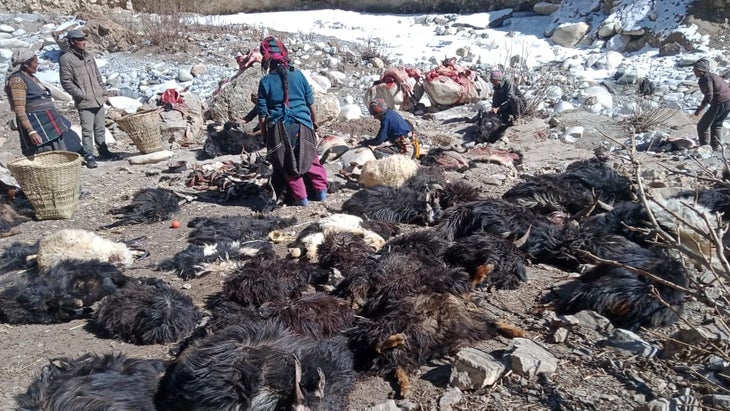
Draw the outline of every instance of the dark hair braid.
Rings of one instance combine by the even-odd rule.
[[[289,86],[288,83],[287,69],[284,65],[280,64],[277,64],[276,69],[276,70],[279,75],[281,79],[284,92],[284,97],[286,106],[290,105],[289,104],[288,91]]]

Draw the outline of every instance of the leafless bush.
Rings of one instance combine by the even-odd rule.
[[[378,58],[383,61],[386,66],[390,64],[390,59],[386,55],[385,51],[386,47],[381,41],[380,39],[370,37],[367,41],[365,45],[361,47],[358,51],[360,55],[363,60],[369,61],[374,58]]]
[[[632,112],[627,120],[628,124],[638,133],[650,131],[660,124],[671,118],[673,113],[669,110],[663,107],[657,107],[652,105],[648,102],[643,101],[632,106]]]

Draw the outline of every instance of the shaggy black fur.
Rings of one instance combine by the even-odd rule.
[[[213,315],[206,326],[207,330],[206,334],[211,334],[228,326],[266,320],[278,320],[282,325],[300,335],[320,339],[332,337],[338,335],[352,324],[354,314],[348,304],[343,300],[333,296],[322,293],[313,293],[296,298],[289,301],[277,301],[264,304],[258,307],[250,306],[241,306],[240,304],[225,300],[223,296],[219,296],[212,301],[210,308]]]
[[[45,324],[65,322],[78,318],[86,318],[90,313],[90,306],[107,295],[114,293],[129,281],[129,277],[122,275],[118,268],[111,264],[97,261],[64,260],[44,273],[27,272],[19,276],[0,292],[0,322],[14,324]]]
[[[485,233],[471,235],[458,239],[455,244],[448,248],[444,253],[443,257],[444,261],[451,265],[464,267],[470,273],[476,273],[484,264],[491,264],[494,268],[480,285],[502,289],[516,289],[520,283],[527,281],[524,259],[518,252],[514,244],[500,237]]]
[[[236,269],[234,273],[225,282],[223,286],[223,298],[234,301],[242,305],[250,305],[259,306],[265,303],[277,302],[298,297],[307,289],[309,284],[322,284],[328,280],[328,272],[306,261],[286,259],[274,257],[265,259],[256,259],[249,261],[243,266]]]
[[[179,203],[179,199],[175,193],[169,189],[153,188],[146,188],[136,192],[130,204],[123,207],[111,210],[109,214],[121,215],[117,221],[104,227],[109,228],[124,225],[153,223],[170,219],[172,215],[180,210]]]
[[[241,410],[245,409],[267,411],[300,409],[323,410],[344,410],[355,379],[352,369],[352,356],[342,338],[317,341],[291,333],[275,322],[258,322],[229,327],[205,340],[200,344],[185,351],[169,369],[161,382],[156,401],[159,408],[172,411],[181,410]],[[296,360],[301,364],[300,381],[296,377]],[[297,400],[295,393],[298,388],[303,398]]]
[[[676,312],[681,312],[684,296],[683,292],[655,282],[630,270],[610,264],[600,264],[577,280],[570,282],[556,289],[554,294],[546,296],[545,300],[554,304],[557,312],[563,314],[572,314],[582,310],[593,310],[606,317],[617,327],[629,329],[636,329],[640,327],[654,327],[670,325],[678,319]],[[688,285],[687,273],[681,262],[671,257],[661,250],[650,250],[637,247],[630,251],[625,250],[622,256],[618,256],[617,261],[650,273],[683,287]],[[654,288],[659,295],[671,307],[667,307],[650,294]]]
[[[198,245],[218,243],[228,241],[239,241],[262,240],[266,239],[269,232],[273,230],[289,226],[296,222],[296,218],[284,218],[262,215],[255,216],[234,216],[212,217],[195,217],[188,223],[188,227],[192,228],[188,238],[189,243]]]
[[[427,225],[434,225],[440,218],[442,213],[438,200],[438,195],[430,191],[418,191],[407,186],[403,186],[398,188],[386,186],[377,186],[370,188],[366,188],[357,192],[342,205],[342,212],[394,223],[401,223]]]
[[[461,180],[456,181],[443,184],[443,190],[440,194],[440,205],[443,210],[457,205],[469,202],[480,200],[480,190],[477,188]]]
[[[437,235],[433,230],[429,229],[413,231],[400,235],[389,240],[382,249],[380,253],[402,253],[406,254],[411,253],[418,255],[429,257],[440,257],[443,253],[452,243]]]
[[[494,337],[499,333],[515,336],[521,335],[521,330],[503,326],[487,315],[485,311],[473,309],[473,303],[450,293],[425,293],[409,295],[386,306],[379,315],[367,318],[357,317],[354,325],[346,334],[355,359],[355,369],[384,375],[399,369],[408,373],[413,372],[417,367],[442,356],[455,353],[460,347]],[[406,395],[408,388],[408,383],[399,378],[399,390],[401,395]]]
[[[575,214],[592,206],[597,198],[605,203],[611,203],[630,200],[632,196],[630,180],[620,174],[600,159],[595,158],[572,163],[567,168],[565,173],[526,177],[526,181],[518,184],[506,192],[502,198],[508,201],[531,208],[541,214],[548,214],[554,211],[560,211]]]
[[[499,115],[489,110],[480,110],[476,119],[476,136],[475,140],[479,143],[493,143],[499,140],[502,136],[507,127]]]
[[[255,152],[264,148],[263,139],[259,136],[250,136],[242,129],[238,123],[229,121],[224,124],[223,128],[219,130],[221,124],[217,123],[210,123],[207,128],[208,134],[208,138],[205,140],[203,148],[197,156],[199,160],[211,159],[221,155],[230,154],[238,155],[245,151],[249,153]]]
[[[511,204],[502,199],[492,198],[463,204],[452,208],[446,211],[439,225],[435,227],[436,235],[449,241],[478,232],[485,232],[513,240],[521,237],[527,232],[528,228],[540,222],[546,222],[545,218],[524,207]]]
[[[56,410],[95,411],[105,410],[128,411],[155,411],[154,396],[163,367],[162,362],[157,360],[130,359],[119,353],[101,356],[87,354],[75,359],[54,359],[42,369],[40,374],[25,393],[16,397],[19,411]]]
[[[249,258],[256,257],[274,256],[273,245],[267,240],[252,240],[243,245],[238,242],[222,242],[207,246],[191,244],[184,250],[178,253],[170,259],[163,260],[156,268],[156,270],[165,271],[173,271],[180,277],[184,279],[190,279],[195,278],[203,274],[205,269],[204,264],[224,261],[244,261]]]
[[[15,270],[29,269],[36,266],[35,260],[28,261],[27,257],[38,253],[38,244],[28,244],[17,242],[15,242],[6,247],[0,255],[0,275]]]
[[[368,258],[374,254],[372,248],[366,244],[362,236],[347,232],[333,232],[325,235],[324,242],[318,246],[318,264],[324,269],[335,268],[341,271],[346,270],[350,267],[358,267],[363,265]]]
[[[190,335],[202,317],[201,313],[195,306],[190,297],[172,288],[161,280],[154,278],[139,278],[123,287],[120,291],[101,300],[93,315],[94,325],[103,337],[113,338],[140,345],[151,344],[163,344],[178,341]]]

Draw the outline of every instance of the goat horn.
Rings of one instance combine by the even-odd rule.
[[[518,248],[522,247],[526,242],[529,237],[530,232],[531,230],[531,226],[529,226],[527,230],[523,236],[513,242],[514,246]]]
[[[304,396],[301,390],[300,384],[302,375],[301,364],[299,360],[296,355],[294,355],[295,371],[295,379],[294,383],[295,393],[295,405],[302,405],[304,401]]]

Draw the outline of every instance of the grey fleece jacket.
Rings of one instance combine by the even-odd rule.
[[[103,106],[105,102],[105,90],[102,85],[103,81],[95,60],[89,53],[72,49],[60,56],[60,81],[63,89],[73,97],[75,104],[78,109],[91,109]]]

